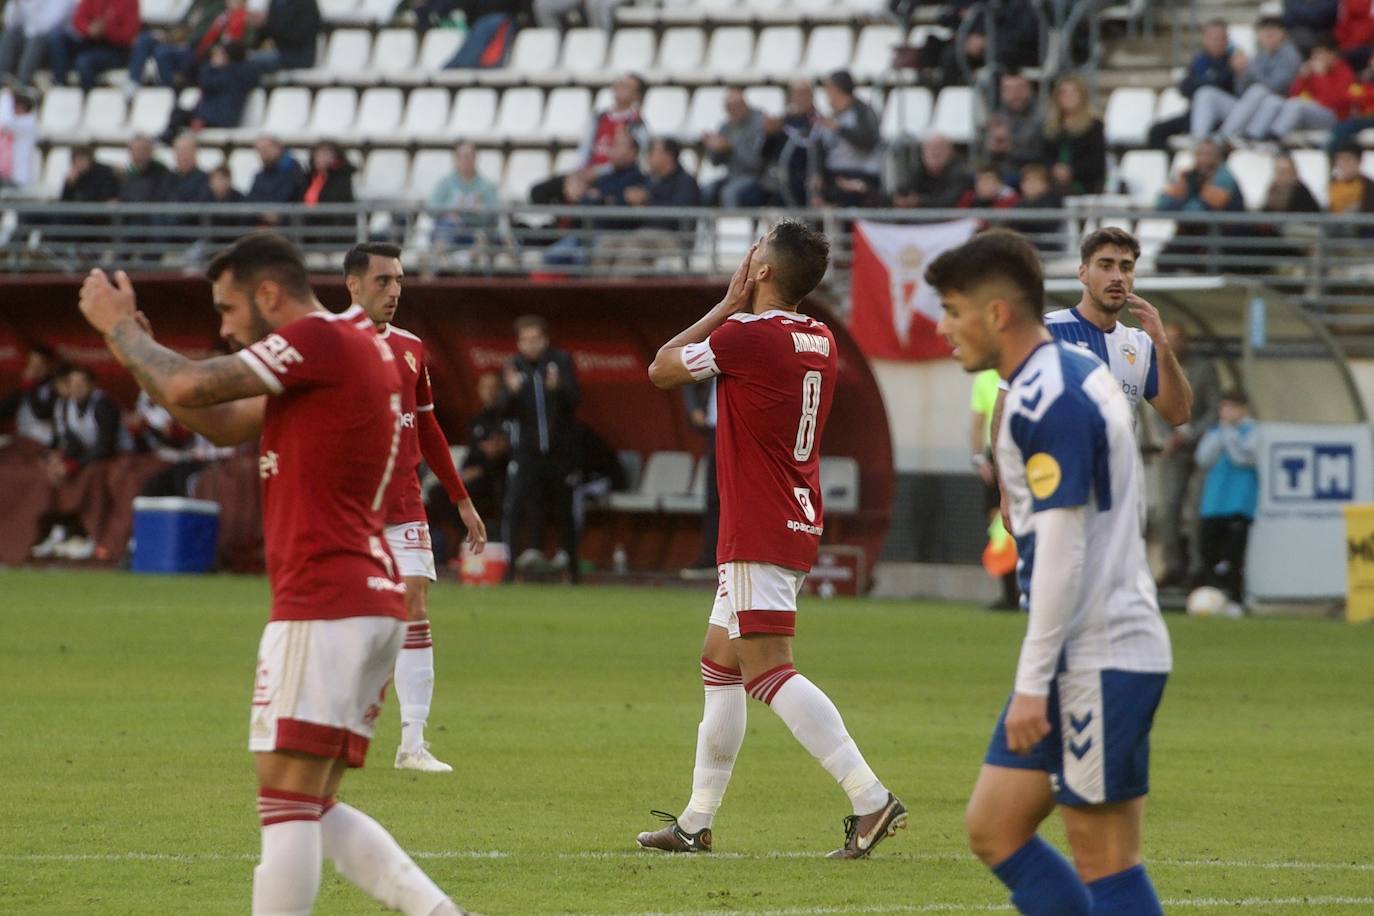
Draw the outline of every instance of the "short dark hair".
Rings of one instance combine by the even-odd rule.
[[[402,247],[391,243],[377,242],[359,243],[352,247],[346,254],[343,261],[343,271],[345,276],[361,276],[366,274],[372,256],[388,258],[400,258],[402,254]]]
[[[210,171],[210,176],[221,175],[232,179],[232,172],[227,165],[221,164]]]
[[[58,373],[63,377],[68,377],[75,374],[79,374],[83,375],[89,380],[95,382],[95,375],[92,369],[87,366],[80,364],[66,364]]]
[[[945,251],[927,266],[924,276],[925,282],[941,293],[952,291],[968,294],[989,280],[1004,281],[1014,286],[1022,301],[1021,305],[1038,321],[1043,321],[1044,293],[1044,273],[1038,253],[1032,244],[1020,233],[1004,229],[994,229],[979,234],[962,245]]]
[[[789,304],[798,304],[817,287],[824,277],[829,265],[830,244],[825,235],[799,220],[785,219],[775,224],[769,234],[768,254],[770,263],[775,268],[777,288]]]
[[[1346,154],[1352,155],[1357,157],[1362,157],[1363,153],[1362,147],[1353,142],[1347,141],[1337,146],[1332,153],[1333,159],[1335,155]]]
[[[658,136],[651,142],[660,144],[667,153],[675,160],[679,160],[683,146],[681,142],[675,138],[666,136]]]
[[[625,76],[634,82],[636,86],[638,95],[641,101],[642,101],[647,91],[647,83],[643,76],[636,72],[629,72]]]
[[[1225,390],[1220,397],[1221,401],[1247,406],[1249,405],[1249,399],[1247,393],[1241,388],[1236,387]]]
[[[1131,251],[1133,259],[1139,259],[1141,250],[1138,240],[1129,232],[1118,227],[1103,227],[1088,234],[1082,241],[1080,250],[1081,264],[1088,264],[1099,249],[1112,246]]]
[[[1203,28],[1219,27],[1229,32],[1229,24],[1226,19],[1218,18],[1213,18],[1204,24]]]
[[[213,282],[227,271],[232,272],[235,284],[246,288],[265,275],[277,283],[291,296],[303,299],[313,296],[309,275],[301,251],[288,239],[278,233],[260,232],[244,236],[212,259],[206,271],[207,278]]]
[[[13,101],[16,108],[20,111],[25,113],[35,110],[37,103],[36,98],[32,92],[22,88],[13,91]]]
[[[1272,28],[1286,29],[1284,20],[1281,16],[1273,15],[1264,15],[1259,18],[1256,27],[1257,29]]]
[[[530,328],[539,330],[544,336],[548,337],[548,328],[547,321],[541,316],[531,314],[527,314],[518,317],[514,323],[514,330],[517,336],[525,329]]]
[[[855,90],[855,81],[849,70],[841,69],[830,73],[826,80],[830,84],[847,95],[853,96]]]

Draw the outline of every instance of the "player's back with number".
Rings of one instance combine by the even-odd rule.
[[[265,550],[274,596],[273,619],[311,619],[374,615],[403,617],[391,561],[380,540],[385,494],[396,467],[400,422],[400,381],[391,351],[378,337],[369,319],[356,307],[337,315],[319,311],[289,323],[240,353],[272,390],[265,411],[258,466],[263,487]]]
[[[834,335],[824,323],[799,314],[775,310],[758,315],[736,314],[711,335],[710,348],[719,369],[717,455],[722,512],[718,561],[762,561],[806,572],[815,560],[823,527],[823,502],[819,480],[819,448],[833,398],[838,368]]]

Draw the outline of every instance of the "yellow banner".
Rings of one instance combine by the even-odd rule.
[[[1347,525],[1348,578],[1346,619],[1351,622],[1364,622],[1374,620],[1374,505],[1350,505],[1344,509]]]

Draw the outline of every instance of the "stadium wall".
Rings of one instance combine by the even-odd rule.
[[[684,450],[700,456],[704,440],[689,427],[680,395],[656,390],[647,380],[647,367],[660,344],[697,319],[724,291],[719,283],[700,281],[557,281],[457,278],[408,280],[398,323],[426,341],[440,422],[455,445],[465,441],[468,422],[477,411],[476,378],[514,353],[513,319],[530,312],[547,318],[554,346],[572,351],[584,391],[578,416],[615,448],[639,451]],[[807,306],[832,326],[841,352],[837,399],[823,443],[823,455],[854,457],[860,469],[860,511],[827,519],[826,542],[863,548],[870,569],[881,554],[888,530],[894,489],[893,455],[882,394],[867,362],[841,322]],[[67,360],[90,366],[121,404],[132,405],[136,386],[87,327],[76,306],[79,276],[0,275],[0,392],[14,390],[27,344],[40,341],[55,346]],[[651,513],[628,517],[603,513],[590,516],[582,553],[604,569],[617,542],[626,544],[633,569],[671,569],[691,562],[699,545],[699,517]],[[135,277],[140,308],[147,313],[160,340],[191,356],[209,355],[217,340],[218,324],[204,279],[184,275],[152,274]],[[339,276],[320,276],[314,281],[318,296],[332,310],[347,306],[347,295]]]

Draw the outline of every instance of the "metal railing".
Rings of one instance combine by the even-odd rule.
[[[412,273],[509,277],[552,274],[574,277],[719,277],[731,273],[753,240],[782,215],[803,218],[825,229],[832,242],[832,265],[827,288],[842,311],[847,305],[855,219],[916,224],[975,218],[990,226],[1010,226],[1023,232],[1042,251],[1048,276],[1072,276],[1077,267],[1077,243],[1085,231],[1109,224],[1134,230],[1143,247],[1140,272],[1256,275],[1309,310],[1331,330],[1363,350],[1374,352],[1374,214],[1345,215],[1170,212],[1109,202],[1071,199],[1063,210],[941,210],[901,209],[747,210],[512,206],[493,211],[438,212],[404,201],[328,206],[63,204],[10,201],[0,216],[0,268],[10,272],[82,272],[95,266],[140,270],[197,271],[216,250],[254,228],[273,227],[299,242],[315,270],[336,270],[347,247],[363,240],[387,240],[403,245]]]

